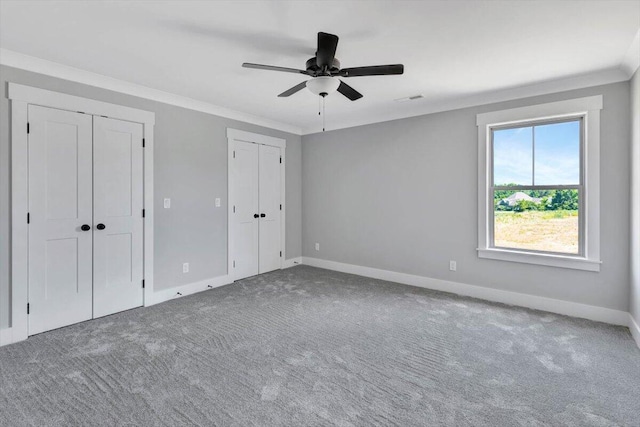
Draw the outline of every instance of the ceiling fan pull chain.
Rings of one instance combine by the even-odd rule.
[[[325,102],[326,104],[326,96],[323,96],[322,99],[322,106],[323,112],[322,116],[323,122],[323,132],[325,131],[326,115]]]

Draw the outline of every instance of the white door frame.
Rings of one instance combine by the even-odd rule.
[[[231,219],[233,214],[234,198],[232,182],[231,165],[233,157],[233,146],[235,141],[247,142],[252,143],[273,146],[281,149],[282,162],[281,167],[281,190],[280,195],[282,207],[281,220],[281,247],[282,255],[280,259],[280,268],[283,268],[286,251],[286,245],[285,214],[286,210],[285,197],[286,144],[286,140],[278,138],[231,128],[227,128],[228,150],[228,232],[227,244],[228,274],[231,282],[235,280],[232,255],[234,250],[232,235],[233,237],[233,222]]]
[[[134,122],[143,124],[143,135],[145,146],[143,159],[144,165],[144,200],[145,218],[143,230],[144,234],[144,306],[152,304],[153,284],[153,158],[155,113],[18,84],[8,82],[8,97],[11,103],[11,192],[12,213],[11,217],[11,327],[0,335],[0,346],[26,339],[28,335],[28,320],[27,313],[28,291],[28,230],[26,218],[28,210],[28,178],[27,133],[28,105],[36,105]]]

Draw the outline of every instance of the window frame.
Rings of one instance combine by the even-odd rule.
[[[578,253],[546,251],[502,246],[495,246],[495,209],[491,207],[488,212],[489,241],[488,248],[537,253],[584,257],[585,252],[584,189],[584,127],[585,119],[584,114],[574,116],[521,122],[489,127],[488,131],[490,136],[489,147],[490,152],[488,165],[489,169],[489,177],[488,206],[492,207],[495,199],[495,191],[517,191],[578,189],[579,208]],[[580,128],[579,151],[579,183],[570,185],[535,185],[535,127],[553,124],[567,123],[579,121]],[[533,128],[532,149],[532,185],[496,186],[494,180],[495,176],[494,161],[494,131],[499,130],[514,129],[528,127]]]
[[[600,111],[602,107],[602,95],[594,96],[478,114],[476,118],[478,129],[478,249],[478,257],[483,258],[593,271],[599,271],[601,262],[599,245],[600,241],[599,170]],[[493,180],[493,131],[496,130],[573,121],[577,119],[581,120],[580,157],[580,183],[576,185],[546,185],[536,186],[534,180],[530,186],[514,186],[513,190],[578,188],[579,196],[579,252],[575,254],[502,247],[496,247],[494,240],[494,202],[493,195],[496,190]],[[511,189],[511,186],[499,186],[498,190]]]

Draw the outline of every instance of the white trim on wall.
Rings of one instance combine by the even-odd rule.
[[[12,157],[11,162],[12,173],[11,192],[11,204],[12,208],[11,225],[11,299],[10,304],[11,308],[10,325],[12,330],[11,343],[26,339],[28,335],[28,320],[26,310],[26,306],[28,299],[27,279],[28,275],[28,234],[27,223],[25,218],[28,211],[28,152],[26,127],[28,119],[28,104],[25,100],[11,99],[11,121],[12,125],[11,148]]]
[[[640,327],[631,314],[629,313],[628,318],[629,316],[628,324],[631,334],[635,341],[638,347],[640,348]]]
[[[476,119],[478,132],[478,258],[534,264],[599,272],[601,263],[600,254],[600,111],[603,107],[603,95],[592,96],[477,114]],[[580,212],[584,219],[584,237],[585,241],[584,256],[559,255],[550,253],[536,253],[532,251],[504,249],[491,247],[491,212],[493,205],[489,199],[491,178],[491,132],[493,127],[502,126],[525,122],[548,120],[581,115],[584,121],[583,153],[584,183],[584,212]]]
[[[27,86],[9,82],[8,87],[8,96],[11,102],[11,114],[12,132],[11,136],[12,162],[12,176],[11,193],[12,201],[11,246],[12,261],[11,280],[12,309],[11,324],[12,333],[10,339],[14,342],[26,339],[28,335],[28,320],[26,310],[28,295],[27,265],[28,261],[28,231],[26,217],[28,211],[27,172],[28,163],[27,154],[27,118],[28,105],[35,105],[107,117],[140,123],[143,125],[143,137],[145,141],[144,158],[144,206],[145,212],[144,231],[144,305],[148,306],[153,294],[153,162],[153,129],[155,121],[155,113]]]
[[[230,284],[233,282],[228,275],[224,275],[213,278],[169,288],[156,291],[152,296],[148,304],[145,302],[145,306],[155,305],[166,301],[201,292]]]
[[[489,91],[444,101],[431,102],[427,99],[421,100],[420,105],[416,104],[416,108],[408,112],[395,109],[393,105],[389,105],[389,109],[369,116],[365,119],[356,117],[352,118],[348,116],[332,119],[330,131],[414,117],[503,102],[591,87],[628,81],[630,76],[618,66],[604,70],[575,76],[508,88]],[[302,136],[322,132],[316,124],[302,128]]]
[[[239,141],[267,145],[277,147],[282,149],[286,149],[286,139],[279,138],[241,130],[231,128],[227,128],[227,132],[226,132],[228,140],[235,140]]]
[[[283,264],[282,269],[289,268],[299,265],[300,265],[304,262],[302,262],[302,257],[295,257],[297,258],[286,259]]]
[[[640,66],[640,28],[635,36],[624,57],[621,66],[621,68],[630,79]]]
[[[253,143],[272,146],[279,148],[281,153],[282,161],[280,169],[281,176],[281,180],[280,198],[282,206],[281,217],[281,254],[280,269],[285,268],[286,246],[286,211],[287,207],[286,202],[286,140],[281,138],[278,138],[231,128],[227,128],[228,150],[228,168],[227,173],[228,195],[228,206],[227,229],[228,233],[227,246],[227,257],[228,264],[227,275],[234,281],[234,270],[232,256],[234,252],[233,230],[233,222],[231,219],[233,215],[234,199],[231,171],[230,165],[233,160],[234,141]]]
[[[0,347],[6,345],[10,344],[14,342],[13,335],[13,328],[7,328],[3,329],[0,329]]]
[[[6,49],[0,47],[0,64],[71,81],[138,97],[249,123],[299,135],[307,135],[320,132],[316,125],[303,128],[294,125],[260,117],[186,97],[151,88],[39,58]],[[411,111],[399,111],[393,107],[367,118],[354,118],[344,117],[334,123],[331,130],[341,129],[458,109],[559,92],[625,81],[629,80],[631,74],[628,70],[633,67],[634,52],[632,45],[620,66],[590,73],[531,84],[479,93],[455,99],[433,103],[425,102]]]
[[[623,311],[537,296],[444,280],[379,269],[314,258],[308,257],[302,257],[303,264],[326,269],[418,287],[457,294],[485,300],[534,309],[618,325],[629,326],[629,314]]]
[[[292,125],[260,117],[197,100],[102,75],[16,52],[0,47],[0,64],[71,81],[142,98],[177,106],[214,115],[296,134],[301,136],[301,128]]]
[[[17,100],[24,101],[30,104],[65,110],[90,114],[106,116],[111,118],[145,124],[151,126],[155,124],[155,113],[124,106],[104,102],[82,97],[75,96],[10,82],[8,86],[8,98],[12,100]]]

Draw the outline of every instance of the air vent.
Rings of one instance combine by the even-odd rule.
[[[395,101],[400,102],[411,101],[420,99],[424,98],[424,95],[420,94],[415,95],[402,98],[396,99],[395,100]]]

